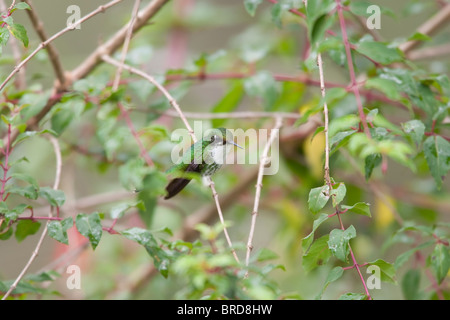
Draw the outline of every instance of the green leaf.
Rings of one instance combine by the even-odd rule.
[[[346,188],[345,184],[341,182],[336,189],[334,186],[331,192],[333,207],[335,207],[345,198],[346,192]]]
[[[382,161],[382,157],[381,154],[377,153],[373,153],[375,154],[368,155],[365,159],[365,179],[368,180],[369,180],[372,174],[374,168],[380,165]]]
[[[432,38],[427,35],[416,31],[414,34],[409,37],[408,37],[407,41],[428,41],[432,39]]]
[[[326,102],[328,106],[329,106],[335,102],[339,101],[343,99],[348,95],[348,91],[344,88],[338,87],[334,87],[336,88],[330,88],[326,93],[325,98],[322,97],[320,101],[319,102],[319,107],[322,109],[325,102]]]
[[[321,291],[317,297],[315,298],[317,299],[321,299],[323,295],[324,291],[325,291],[329,284],[337,280],[342,276],[344,271],[343,268],[338,266],[338,267],[333,268],[329,273],[326,279],[324,286],[323,286]]]
[[[367,298],[368,297],[364,294],[360,293],[346,293],[342,295],[337,299],[342,300],[366,300]]]
[[[419,288],[421,275],[418,269],[411,269],[406,272],[402,279],[401,284],[402,293],[406,300],[417,300],[420,298],[419,293]]]
[[[398,49],[389,47],[385,44],[380,42],[368,41],[362,41],[357,46],[356,51],[379,63],[384,65],[388,65],[395,62],[399,62],[403,60],[403,58],[399,53]]]
[[[214,106],[213,111],[215,113],[226,112],[230,112],[234,110],[238,106],[244,95],[244,89],[242,81],[236,81],[233,85],[229,92]],[[212,127],[220,127],[227,119],[212,119]]]
[[[445,278],[450,268],[450,257],[449,248],[442,243],[438,243],[435,247],[433,251],[430,256],[430,262],[431,266],[439,285]]]
[[[59,273],[53,270],[49,270],[51,271],[47,271],[41,272],[37,274],[31,274],[24,277],[25,280],[33,282],[37,282],[54,281],[55,279],[56,278],[61,276]]]
[[[139,228],[133,227],[135,228],[128,229],[121,232],[125,237],[140,244],[144,246],[149,255],[152,256],[155,265],[158,270],[164,277],[168,276],[170,262],[168,254],[164,250],[160,248],[157,242],[151,233],[147,230]]]
[[[165,188],[167,184],[167,176],[162,172],[155,170],[144,177],[143,183],[143,188],[138,194],[138,199],[143,202],[143,206],[138,207],[140,216],[145,225],[149,227],[151,225],[157,203],[159,197],[166,194]]]
[[[59,190],[55,190],[49,187],[41,187],[39,191],[39,196],[46,199],[50,204],[51,205],[56,207],[60,207],[64,204],[65,200],[65,195],[63,191]]]
[[[324,186],[311,189],[310,194],[309,192],[308,204],[310,211],[314,214],[315,214],[321,210],[327,203],[329,199],[330,195],[329,194],[329,188],[326,184]]]
[[[431,245],[435,242],[433,241],[428,241],[411,249],[406,251],[399,255],[397,257],[394,263],[394,267],[397,271],[404,263],[406,263],[409,259],[415,252]]]
[[[76,119],[82,114],[86,107],[86,102],[77,96],[65,96],[65,101],[57,104],[53,109],[51,120],[51,128],[59,135]]]
[[[259,98],[262,102],[263,106],[265,110],[270,111],[272,107],[275,103],[279,95],[278,84],[270,73],[265,71],[261,71],[256,74],[244,80],[244,86],[246,93],[250,96]]]
[[[312,135],[310,141],[311,142],[312,142],[316,135],[319,133],[323,132],[325,128],[324,126],[319,126],[321,127],[318,127]]]
[[[142,210],[144,210],[144,206],[141,200],[136,202],[130,203],[121,203],[112,207],[110,211],[110,215],[111,219],[119,219],[123,217],[126,211],[127,211],[131,208],[138,208]]]
[[[68,239],[67,230],[71,228],[73,225],[73,221],[72,217],[69,217],[61,221],[55,220],[50,221],[48,224],[48,233],[50,237],[64,244],[68,245]]]
[[[342,205],[341,208],[353,212],[357,214],[364,215],[370,217],[371,217],[370,206],[370,204],[369,203],[359,202],[357,203],[356,203],[352,206]]]
[[[126,237],[128,239],[138,243],[139,244],[145,246],[158,246],[157,242],[151,232],[145,229],[140,228],[136,227],[132,227],[134,228],[127,229],[121,232],[120,233]]]
[[[89,239],[94,251],[100,241],[102,234],[102,228],[100,216],[98,212],[95,212],[90,214],[78,214],[75,221],[76,227],[80,234]]]
[[[141,101],[142,102],[146,103],[148,100],[150,94],[155,90],[155,86],[147,80],[143,80],[133,81],[127,84],[128,86],[133,92]]]
[[[9,39],[10,34],[8,30],[5,28],[0,28],[0,53],[2,53],[2,46],[5,46],[7,43]]]
[[[439,136],[429,136],[425,141],[423,145],[423,149],[428,166],[435,181],[438,189],[440,189],[442,185],[443,178],[447,173],[450,168],[450,143],[443,138]]]
[[[330,140],[330,146],[333,151],[335,151],[347,141],[348,141],[349,137],[355,133],[359,131],[357,130],[351,129],[353,130],[343,131],[339,132],[332,136]]]
[[[264,248],[263,247],[260,251],[255,254],[256,258],[256,260],[260,262],[264,261],[271,260],[279,258],[279,255],[272,251],[268,249]]]
[[[137,158],[132,158],[128,160],[125,164],[119,167],[119,180],[123,186],[128,190],[141,190],[143,187],[143,181],[145,176],[149,173],[151,169],[147,166],[145,160],[141,157],[135,157]]]
[[[261,4],[263,0],[244,0],[244,5],[246,10],[249,14],[249,15],[253,17],[255,15],[257,7]]]
[[[42,294],[46,292],[46,290],[42,288],[35,286],[30,283],[23,280],[20,280],[15,289],[12,291],[12,295],[20,295],[18,296],[25,294]],[[13,283],[13,279],[9,281],[4,281],[3,284],[9,289]]]
[[[285,12],[289,10],[293,7],[291,2],[289,1],[285,1],[281,0],[273,5],[271,9],[271,13],[272,21],[277,27],[281,29],[283,27],[282,22],[282,16],[283,12]]]
[[[302,239],[302,248],[305,254],[307,252],[312,243],[314,239],[314,233],[317,228],[326,220],[328,219],[328,214],[324,213],[321,213],[318,217],[318,218],[314,220],[313,224],[313,228],[311,232],[307,236]]]
[[[338,132],[343,131],[353,131],[352,127],[357,127],[360,121],[358,116],[354,114],[348,114],[335,119],[331,120],[329,127],[329,136],[333,138]],[[332,142],[335,143],[337,142]]]
[[[26,174],[20,173],[14,173],[10,175],[11,178],[16,179],[22,180],[29,183],[32,186],[37,190],[39,189],[39,185],[35,179],[33,177]]]
[[[313,242],[306,254],[303,255],[302,260],[302,265],[305,271],[305,272],[309,272],[317,267],[327,263],[331,255],[329,248],[327,243],[329,239],[329,235],[324,235]]]
[[[22,42],[25,47],[28,47],[29,40],[28,39],[27,32],[24,26],[20,24],[16,23],[11,24],[13,25],[8,25],[8,29],[13,36]]]
[[[414,142],[418,145],[421,143],[424,136],[425,130],[425,126],[422,121],[418,120],[412,120],[402,124],[403,130],[409,135],[410,135]]]
[[[38,197],[38,192],[34,187],[30,185],[25,187],[21,187],[12,185],[7,185],[6,189],[5,187],[5,192],[8,193],[16,194],[20,195],[29,199],[36,200]]]
[[[26,9],[31,10],[31,7],[26,3],[24,2],[20,2],[18,3],[12,8],[22,10]]]
[[[12,144],[12,146],[14,146],[23,141],[31,137],[46,133],[53,134],[51,135],[57,136],[57,133],[52,130],[46,129],[39,132],[35,131],[28,131],[20,133]]]
[[[281,29],[282,27],[282,23],[281,16],[283,12],[282,6],[283,5],[279,2],[272,6],[271,13],[272,21],[277,27]]]
[[[397,88],[397,86],[395,82],[391,80],[382,78],[370,78],[366,81],[364,86],[368,89],[374,89],[378,90],[387,96],[389,99],[397,101],[401,99],[402,97],[400,93]]]
[[[325,32],[331,25],[334,21],[334,17],[329,15],[328,15],[335,6],[335,2],[331,0],[319,0],[308,2],[308,6],[306,8],[306,18],[308,29],[308,34],[312,47],[315,48],[323,39]]]
[[[12,227],[8,227],[6,223],[3,223],[1,227],[0,225],[0,240],[4,240],[3,241],[7,240],[12,236],[14,232]],[[0,292],[2,291],[0,287]]]
[[[39,229],[41,224],[39,222],[30,220],[29,219],[25,219],[23,220],[19,220],[19,222],[17,223],[15,235],[17,241],[20,242],[24,240],[27,236],[35,234]]]
[[[367,264],[372,265],[379,266],[381,274],[381,278],[380,280],[385,282],[390,283],[396,284],[395,273],[395,269],[393,265],[381,259],[378,259]]]
[[[337,258],[342,261],[346,262],[349,251],[349,240],[356,237],[356,231],[352,224],[347,230],[335,229],[331,231],[329,237],[328,246],[332,254]]]

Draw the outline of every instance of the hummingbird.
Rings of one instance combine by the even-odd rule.
[[[203,138],[192,145],[181,157],[181,162],[173,166],[167,170],[167,174],[174,174],[177,176],[171,180],[166,187],[167,194],[164,199],[170,199],[181,191],[190,182],[192,178],[191,174],[200,174],[202,178],[209,177],[219,170],[225,162],[226,155],[230,146],[233,145],[244,149],[233,141],[233,136],[230,131],[224,128],[215,128],[207,131]]]

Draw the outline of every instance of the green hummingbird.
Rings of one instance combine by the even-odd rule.
[[[230,131],[224,128],[215,128],[207,131],[203,138],[195,143],[183,154],[179,163],[171,167],[166,173],[177,176],[170,181],[166,187],[167,194],[164,199],[171,198],[180,192],[192,179],[189,175],[194,174],[200,174],[202,178],[208,177],[212,175],[221,168],[225,161],[228,146],[234,145],[242,149],[244,149],[233,141],[233,136]]]

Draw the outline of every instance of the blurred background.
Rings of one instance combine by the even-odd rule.
[[[282,16],[282,28],[274,27],[271,16],[271,3],[261,3],[254,18],[245,11],[242,0],[177,0],[170,2],[132,39],[127,61],[156,77],[184,75],[197,70],[202,57],[208,59],[208,74],[232,73],[243,74],[254,68],[278,75],[297,76],[303,74],[306,32],[300,18],[287,14]],[[285,268],[272,271],[270,278],[277,283],[281,292],[305,299],[313,299],[321,289],[333,262],[306,274],[302,267],[301,239],[310,233],[314,217],[308,210],[307,202],[309,190],[323,184],[323,137],[320,133],[312,139],[315,128],[304,130],[294,125],[296,119],[286,119],[280,133],[280,168],[278,174],[265,177],[254,241],[255,250],[269,249],[277,254],[274,264],[282,264]],[[88,241],[73,228],[69,232],[69,245],[63,245],[47,237],[29,273],[36,273],[55,268],[61,273],[50,285],[59,295],[44,294],[43,299],[167,299],[182,298],[186,280],[180,276],[165,278],[158,273],[146,274],[153,261],[142,246],[118,236],[103,232],[102,240],[94,252],[88,245]],[[80,213],[105,212],[104,227],[110,223],[109,212],[122,203],[131,203],[136,196],[131,185],[125,186],[118,165],[129,150],[138,151],[128,135],[112,160],[103,161],[102,145],[94,137],[97,129],[94,110],[89,110],[71,122],[60,138],[64,157],[61,187],[66,196],[66,203],[61,210],[63,217]],[[331,159],[331,175],[337,181],[345,182],[347,189],[346,203],[367,202],[371,204],[372,218],[356,215],[343,216],[345,226],[355,225],[357,236],[351,243],[358,261],[371,261],[378,258],[391,262],[409,247],[404,244],[389,245],[394,231],[398,229],[391,208],[375,194],[356,171],[364,172],[360,160],[354,164],[341,154],[336,152]],[[427,201],[426,192],[436,193],[434,182],[424,164],[416,174],[394,162],[389,162],[387,174],[374,170],[374,184],[384,186],[383,193],[404,219],[416,219],[426,224],[448,220],[448,180],[434,201]],[[65,70],[73,70],[100,44],[104,42],[129,20],[134,1],[127,0],[82,24],[80,30],[71,31],[54,42]],[[229,233],[236,245],[246,246],[254,198],[257,164],[228,165],[213,178],[221,200],[248,177],[252,177],[239,194],[227,199],[225,206],[225,219],[230,222]],[[169,201],[159,200],[148,222],[132,208],[116,226],[118,230],[135,226],[157,230],[168,227],[176,233],[186,217],[213,204],[209,190],[194,181],[176,198]],[[401,42],[436,10],[438,1],[372,1],[383,9],[382,27],[378,32],[385,41]],[[184,112],[214,112],[225,94],[236,84],[236,79],[225,78],[169,82],[168,86]],[[167,128],[167,132],[184,127],[180,119],[162,114],[167,107],[159,95],[153,93],[140,78],[125,76],[131,81],[125,84],[133,110],[130,114],[137,128],[152,123]],[[276,83],[276,89],[284,94],[284,100],[277,100],[269,107],[259,99],[244,94],[232,111],[278,111],[298,113],[319,101],[319,88],[299,83]],[[42,185],[53,185],[55,162],[51,145],[44,139],[34,139],[20,145],[12,155],[16,159],[26,156],[30,162],[20,165],[20,170],[31,174]],[[105,1],[42,0],[32,2],[49,36],[65,27],[68,17],[67,8],[74,4],[80,7],[82,16],[97,8]],[[13,239],[0,243],[0,279],[14,279],[29,259],[39,236],[38,232],[19,243]],[[47,55],[42,51],[26,66],[28,79],[39,91],[52,87],[54,77]],[[160,171],[170,168],[170,151],[174,144],[165,136],[159,139],[154,132],[141,137]],[[201,120],[205,127],[222,126],[235,129],[273,128],[274,119],[230,119],[222,121]],[[323,297],[333,299],[345,292],[362,292],[362,285],[355,272],[351,271],[328,287]],[[326,82],[348,84],[348,72],[327,58],[325,62]],[[402,299],[401,286],[382,282],[381,289],[370,291],[375,299]],[[415,62],[427,71],[448,74],[448,57]],[[68,264],[81,266],[81,289],[68,290],[66,285]],[[331,118],[357,111],[353,96],[332,106]],[[30,40],[28,53],[40,43],[24,12],[17,12],[13,18],[26,27]],[[114,72],[110,66],[100,65],[91,80],[97,83],[112,81]],[[380,109],[396,123],[408,118],[407,112],[380,105]],[[2,56],[2,75],[9,74],[14,62],[10,49],[6,48]],[[317,230],[316,238],[339,226],[337,220],[329,219]],[[430,46],[448,41],[449,31],[448,27],[426,44]],[[411,188],[424,194],[422,206],[410,201],[407,192]],[[422,288],[428,288],[427,279],[422,278]],[[357,61],[363,71],[366,61]],[[221,234],[218,243],[225,245]]]

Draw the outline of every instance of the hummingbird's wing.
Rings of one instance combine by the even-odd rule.
[[[191,180],[192,179],[184,178],[174,178],[166,187],[167,194],[164,199],[169,199],[179,193]],[[190,163],[186,168],[184,172],[188,173],[189,172],[195,172],[199,173],[201,172],[202,164],[200,164]]]

